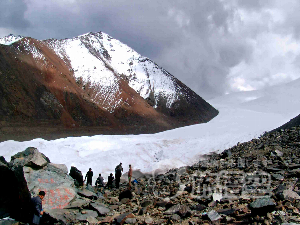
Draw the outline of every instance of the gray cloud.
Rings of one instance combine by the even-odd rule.
[[[3,0],[1,1],[0,2],[0,27],[4,28],[8,28],[23,29],[29,27],[30,23],[28,20],[24,19],[24,14],[27,9],[27,7],[26,3],[22,0]]]
[[[241,90],[248,88],[252,89],[259,88],[269,85],[268,81],[276,82],[276,77],[283,77],[287,80],[296,78],[296,67],[295,62],[299,61],[297,57],[300,53],[294,46],[298,46],[298,40],[300,32],[300,20],[297,15],[300,8],[300,3],[295,0],[288,0],[284,2],[277,0],[241,0],[191,0],[187,1],[179,0],[154,0],[150,1],[142,0],[117,0],[113,1],[101,0],[51,0],[47,1],[33,0],[22,1],[12,0],[5,0],[0,2],[0,33],[2,28],[39,39],[56,38],[60,39],[73,37],[90,32],[102,31],[127,44],[141,54],[150,58],[182,81],[203,97],[207,99],[227,92]],[[279,58],[284,62],[273,67],[272,62]],[[3,8],[10,9],[8,14]],[[285,39],[291,36],[290,41]]]

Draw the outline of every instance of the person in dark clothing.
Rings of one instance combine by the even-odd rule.
[[[123,169],[122,167],[122,163],[121,163],[115,168],[115,172],[116,184],[116,188],[119,188],[120,179],[122,174]]]
[[[98,187],[103,187],[104,185],[103,178],[100,173],[95,183],[95,186]]]
[[[42,208],[42,200],[44,199],[45,193],[44,191],[40,191],[38,195],[38,196],[32,198],[31,201],[33,213],[33,217],[31,223],[31,224],[38,225],[40,223],[40,219],[44,212]]]
[[[85,177],[85,181],[87,178],[87,186],[89,183],[92,187],[92,182],[93,172],[91,168],[89,168],[89,170],[86,175]]]
[[[106,186],[109,188],[112,188],[112,185],[114,178],[112,173],[111,172],[109,177],[108,175],[108,181]]]

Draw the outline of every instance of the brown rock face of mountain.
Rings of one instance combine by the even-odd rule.
[[[107,110],[105,103],[106,96],[97,96],[95,87],[83,87],[75,80],[70,66],[58,57],[53,50],[49,49],[43,42],[29,38],[25,38],[9,46],[0,45],[0,141],[9,140],[26,140],[40,137],[48,139],[71,136],[103,134],[129,134],[152,133],[196,123],[207,122],[219,113],[201,98],[192,92],[189,100],[179,100],[169,109],[162,107],[154,108],[127,84],[126,80],[117,75],[119,92],[117,96],[113,96],[114,101],[120,103],[116,109],[112,111]],[[26,46],[34,45],[42,55],[41,59],[36,59]]]

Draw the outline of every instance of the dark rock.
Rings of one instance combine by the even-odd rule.
[[[69,175],[75,180],[75,184],[78,188],[79,187],[83,186],[83,177],[82,172],[75,167],[73,166],[72,165],[70,171]]]
[[[276,202],[272,199],[267,197],[268,198],[260,198],[249,204],[249,208],[251,209],[251,213],[255,215],[262,215],[266,214],[271,211],[274,210],[275,206],[276,206]]]
[[[169,215],[177,214],[181,216],[183,218],[187,217],[191,215],[191,209],[186,205],[182,205],[178,204],[178,205],[173,206],[166,211],[165,210],[164,214]]]
[[[220,214],[227,215],[225,216],[233,215],[236,211],[236,209],[223,209],[216,211]]]
[[[274,173],[276,174],[273,174],[271,175],[274,180],[282,180],[285,178],[280,174]]]
[[[146,200],[141,203],[141,207],[146,207],[153,204],[154,203],[150,200]]]
[[[170,201],[165,201],[161,200],[156,202],[155,201],[155,206],[158,207],[167,207],[168,208],[172,206],[172,203],[168,202]]]
[[[123,222],[125,222],[127,218],[134,218],[134,215],[131,213],[125,213],[123,214],[122,214],[114,218],[115,222],[117,223],[115,224],[119,224],[121,225],[125,223]]]
[[[282,172],[282,169],[273,167],[268,167],[264,169],[268,172],[276,172],[274,173],[278,172]]]
[[[16,166],[11,168],[6,164],[0,162],[0,171],[2,183],[0,186],[0,208],[5,209],[3,214],[9,213],[11,217],[17,219],[18,221],[22,221],[26,222],[30,219],[28,216],[30,213],[30,208],[29,208],[31,196],[29,190],[28,190],[26,181],[24,177],[24,174],[22,166]]]
[[[0,162],[6,165],[8,165],[9,164],[2,155],[1,157],[0,155]]]
[[[192,210],[201,211],[206,209],[208,207],[202,204],[198,204],[196,205],[195,205],[191,208]]]
[[[228,149],[224,151],[223,152],[221,156],[223,158],[230,158],[232,156],[232,152]]]
[[[120,201],[124,198],[132,199],[132,192],[129,190],[124,190],[126,191],[122,191],[119,195],[119,201]]]

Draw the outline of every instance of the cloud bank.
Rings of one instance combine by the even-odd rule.
[[[141,54],[150,58],[163,67],[199,94],[206,99],[234,91],[253,90],[290,81],[300,77],[299,73],[300,65],[300,17],[298,16],[300,8],[300,2],[296,0],[200,0],[169,0],[159,1],[133,0],[129,1],[121,0],[108,1],[104,0],[50,0],[46,1],[36,0],[1,0],[0,5],[0,37],[11,33],[41,39],[56,38],[60,39],[74,37],[85,33],[102,31],[130,46]]]

